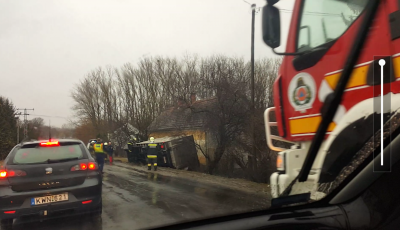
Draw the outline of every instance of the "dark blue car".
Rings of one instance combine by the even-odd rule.
[[[54,216],[90,214],[95,218],[100,217],[102,212],[102,178],[98,170],[98,165],[88,151],[83,142],[70,139],[72,140],[56,140],[27,142],[16,145],[8,155],[0,169],[0,213],[1,223],[3,227],[12,225],[14,218],[25,216],[38,216],[40,219]]]

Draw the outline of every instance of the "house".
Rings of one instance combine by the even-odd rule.
[[[190,104],[186,104],[181,101],[177,106],[171,107],[162,112],[152,123],[149,128],[150,136],[157,138],[179,136],[188,136],[192,135],[196,144],[197,150],[197,154],[200,163],[203,167],[207,164],[206,155],[212,158],[212,154],[214,151],[216,145],[212,134],[207,127],[208,111],[212,111],[213,106],[215,106],[217,102],[215,98],[196,101],[195,95],[192,95]]]

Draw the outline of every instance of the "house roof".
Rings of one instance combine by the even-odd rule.
[[[216,104],[216,99],[214,98],[208,99],[195,101],[192,105],[188,106],[188,105],[172,107],[168,109],[163,111],[152,123],[149,128],[150,132],[163,131],[180,130],[195,129],[199,129],[203,127],[206,121],[207,115],[206,111],[210,111]]]
[[[124,128],[128,130],[128,131],[132,133],[137,134],[139,133],[139,130],[130,124],[128,123],[123,126],[114,131],[115,134],[119,133],[117,132],[123,129]]]
[[[154,139],[154,143],[159,143],[168,142],[173,140],[183,138],[180,136],[177,136],[173,137],[168,137],[156,138]],[[144,141],[136,144],[145,144],[152,143],[148,140],[146,141]]]

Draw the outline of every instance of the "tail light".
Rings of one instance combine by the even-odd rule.
[[[91,161],[88,165],[89,170],[96,170],[97,168],[97,167],[96,163],[92,162]]]
[[[96,170],[98,168],[96,163],[94,162],[89,162],[88,164],[84,163],[82,163],[75,165],[71,167],[71,171],[84,171],[88,169],[91,170]]]
[[[57,141],[51,141],[47,142],[42,142],[41,141],[40,146],[44,146],[48,147],[53,146],[59,146],[59,142]]]
[[[71,167],[71,171],[82,171],[87,170],[87,164],[85,163],[82,163],[75,165]]]
[[[88,164],[82,163],[79,165],[81,170],[86,170],[87,169],[87,165]]]
[[[19,170],[1,170],[0,173],[0,178],[5,178],[16,177],[25,176],[27,175],[25,171]]]

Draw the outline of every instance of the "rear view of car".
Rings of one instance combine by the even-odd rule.
[[[91,214],[94,216],[100,216],[102,211],[101,190],[101,176],[98,171],[98,166],[81,141],[73,140],[62,140],[56,141],[53,140],[44,142],[37,141],[19,144],[12,150],[5,160],[0,172],[0,215],[2,226],[8,226],[12,224],[13,218],[36,215],[40,218],[60,215]]]

